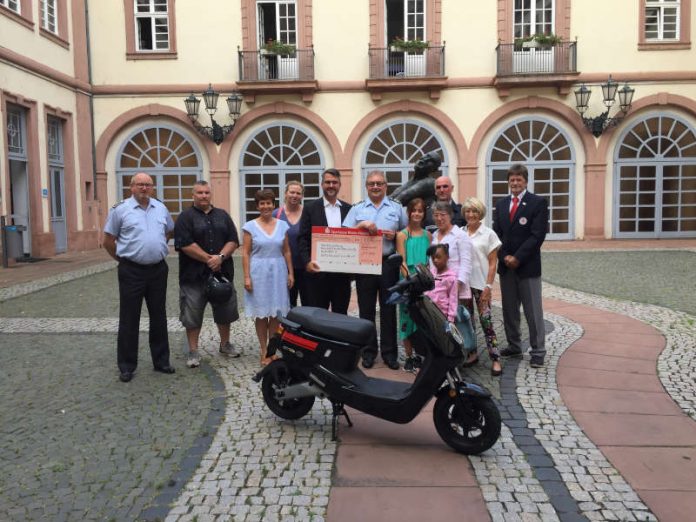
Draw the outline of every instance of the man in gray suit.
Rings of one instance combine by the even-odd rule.
[[[511,194],[497,202],[493,218],[493,229],[502,241],[502,245],[498,252],[498,273],[500,277],[504,326],[509,347],[501,351],[501,357],[522,357],[520,325],[520,304],[522,305],[529,330],[531,350],[531,366],[535,368],[543,367],[545,355],[545,332],[542,303],[541,280],[541,247],[547,232],[549,215],[547,201],[543,198],[527,191],[528,173],[524,165],[518,164],[512,166],[508,172],[508,181]]]

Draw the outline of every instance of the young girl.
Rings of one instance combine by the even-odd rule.
[[[401,276],[404,278],[415,272],[416,265],[427,263],[427,251],[431,241],[431,235],[422,226],[425,215],[425,202],[420,198],[415,198],[407,204],[408,226],[396,235],[396,250],[402,257]],[[413,355],[413,347],[409,338],[416,330],[416,325],[407,313],[407,305],[400,305],[400,317],[401,327],[400,334],[406,354],[405,371],[413,372],[415,368],[415,361]]]
[[[445,315],[449,321],[453,322],[457,316],[458,298],[458,292],[457,275],[452,269],[448,268],[449,252],[449,246],[446,244],[437,244],[427,248],[427,255],[431,258],[432,262],[431,270],[435,278],[435,288],[425,293],[438,307]]]

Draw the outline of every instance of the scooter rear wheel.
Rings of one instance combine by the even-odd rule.
[[[265,403],[272,412],[283,419],[292,420],[298,419],[306,415],[311,409],[315,401],[315,396],[287,399],[277,399],[275,390],[307,380],[289,368],[282,368],[277,372],[269,372],[263,377],[262,384],[262,393]]]
[[[458,452],[469,455],[480,454],[493,446],[499,437],[501,429],[501,419],[500,414],[492,399],[485,397],[474,397],[468,396],[450,397],[448,393],[443,393],[437,399],[433,410],[434,424],[439,435],[447,444]]]

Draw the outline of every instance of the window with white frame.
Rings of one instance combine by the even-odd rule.
[[[679,40],[680,36],[680,0],[645,0],[645,36],[646,40]]]
[[[135,0],[135,18],[137,49],[139,51],[169,51],[169,35],[168,0]]]
[[[514,38],[524,38],[536,34],[552,34],[554,31],[554,0],[514,0],[514,11],[513,26]]]
[[[425,21],[425,0],[385,0],[386,13],[387,45],[397,38],[405,40],[426,40]]]
[[[57,16],[57,0],[40,0],[40,5],[41,27],[46,30],[52,32],[50,33],[58,34]]]
[[[17,0],[0,0],[0,6],[3,6],[19,14],[20,12],[20,2]]]

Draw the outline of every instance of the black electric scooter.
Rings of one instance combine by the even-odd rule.
[[[396,423],[407,423],[414,419],[432,397],[436,397],[433,415],[437,432],[446,443],[457,451],[466,454],[478,454],[490,448],[498,439],[501,429],[500,414],[488,391],[476,384],[465,382],[458,368],[464,357],[463,338],[457,329],[423,292],[433,288],[434,280],[429,270],[421,265],[416,272],[390,289],[392,300],[407,303],[409,313],[419,328],[411,340],[425,358],[413,384],[366,376],[358,367],[362,349],[376,334],[375,325],[369,321],[312,307],[295,307],[281,320],[279,330],[269,343],[268,354],[281,356],[256,374],[254,380],[261,383],[264,401],[272,412],[284,419],[298,419],[309,413],[317,396],[328,398],[333,407],[332,436],[335,441],[339,416],[345,416],[348,425],[353,426],[344,406]],[[397,259],[388,261],[400,264],[401,257]]]

